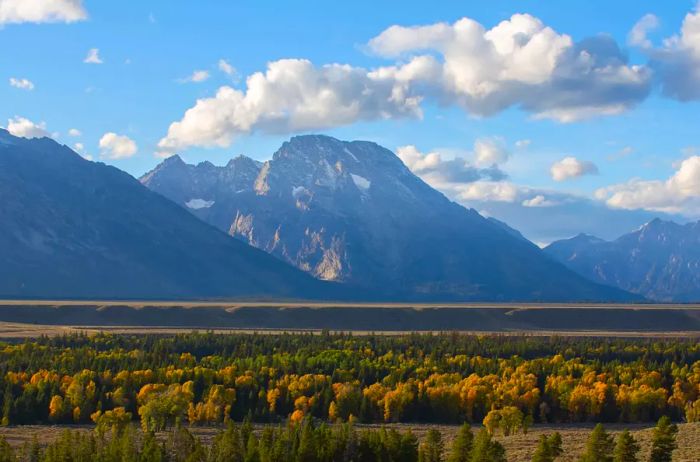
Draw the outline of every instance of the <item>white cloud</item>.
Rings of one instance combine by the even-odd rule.
[[[634,152],[634,148],[630,146],[625,146],[622,148],[614,153],[609,155],[607,158],[612,161],[621,159],[626,157],[630,155]]]
[[[88,52],[84,60],[83,61],[84,63],[93,64],[102,64],[103,62],[99,54],[99,49],[97,48],[91,48]]]
[[[638,44],[651,59],[650,66],[656,70],[662,86],[662,91],[667,96],[681,101],[700,100],[700,1],[694,11],[690,12],[685,16],[679,33],[664,40],[661,46],[653,47],[651,43],[646,37],[646,30],[642,27],[644,34],[639,36]],[[644,22],[648,15],[641,19],[639,24]]]
[[[474,145],[475,161],[476,165],[481,166],[489,166],[503,163],[509,159],[509,153],[502,138],[498,137],[493,137],[491,138],[483,138],[477,139]]]
[[[654,14],[646,14],[632,28],[628,35],[628,43],[631,45],[647,48],[652,46],[651,42],[647,37],[648,33],[659,26],[659,20]]]
[[[185,78],[178,80],[182,83],[192,82],[195,83],[200,83],[205,81],[209,79],[210,75],[209,71],[203,70],[195,70],[191,75]]]
[[[515,147],[518,149],[524,149],[528,147],[529,147],[532,142],[530,139],[520,139],[522,140],[517,140],[515,143]]]
[[[34,83],[29,80],[25,78],[16,78],[12,77],[8,80],[11,86],[16,88],[25,90],[30,91],[34,89]]]
[[[625,183],[613,185],[596,191],[596,197],[611,207],[625,209],[642,209],[694,215],[700,214],[700,156],[691,156],[682,161],[676,172],[666,180],[649,180],[633,179]]]
[[[79,142],[74,144],[74,149],[75,151],[80,153],[84,152],[85,148],[83,143],[79,143]]]
[[[137,146],[135,142],[125,135],[118,135],[112,132],[108,132],[103,135],[99,141],[99,147],[101,152],[101,156],[108,159],[121,159],[130,157],[136,154],[137,150]]]
[[[75,128],[71,128],[68,132],[68,135],[72,137],[79,137],[82,135],[81,131]]]
[[[225,60],[221,58],[218,62],[218,69],[222,72],[231,77],[235,76],[237,72],[235,68]]]
[[[51,136],[47,130],[45,122],[35,123],[28,119],[16,115],[14,118],[8,120],[7,130],[11,134],[18,137],[31,138],[38,138]]]
[[[488,168],[480,168],[467,158],[474,156],[470,153],[439,151],[424,153],[412,145],[397,147],[396,154],[411,171],[432,186],[448,194],[459,189],[462,184],[475,182],[482,179],[497,181],[505,179],[506,175],[492,163],[488,163]]]
[[[509,202],[516,202],[521,192],[518,186],[510,182],[501,181],[497,182],[491,181],[479,181],[473,183],[462,185],[458,188],[456,196],[459,200],[466,201],[486,201]]]
[[[474,115],[489,116],[514,105],[532,113],[539,118],[551,118],[565,123],[599,115],[615,114],[626,110],[645,98],[650,90],[650,72],[646,67],[630,65],[614,40],[608,36],[597,36],[575,43],[570,36],[556,32],[536,18],[526,14],[517,14],[488,30],[472,19],[464,18],[452,24],[442,23],[414,27],[392,26],[370,41],[368,47],[378,54],[387,57],[409,56],[408,63],[394,68],[395,77],[400,80],[400,74],[413,85],[423,86],[425,91],[444,104],[455,102]]]
[[[0,0],[0,24],[25,23],[25,22],[36,23],[64,22],[68,23],[87,19],[87,13],[84,8],[81,0]]]
[[[598,174],[598,167],[593,163],[589,161],[583,161],[571,156],[568,156],[552,164],[550,171],[552,178],[556,181],[563,181],[580,177],[584,175],[593,174]]]
[[[371,120],[401,117],[418,117],[422,115],[419,105],[421,99],[412,95],[394,80],[386,78],[382,75],[346,65],[334,64],[317,67],[307,60],[287,59],[269,63],[265,73],[257,72],[247,78],[245,92],[226,86],[220,87],[215,96],[198,100],[194,106],[185,112],[181,120],[170,124],[167,135],[158,144],[161,156],[193,146],[228,146],[235,137],[255,131],[270,133],[282,133],[329,128],[348,124],[362,120]]]
[[[543,194],[538,194],[530,198],[523,200],[521,204],[525,207],[549,207],[554,206],[559,204],[559,202],[553,200],[547,199]]]

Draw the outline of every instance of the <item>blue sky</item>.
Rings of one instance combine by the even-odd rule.
[[[264,161],[291,135],[318,131],[343,139],[368,139],[404,153],[402,157],[416,173],[457,201],[513,223],[536,241],[545,241],[574,232],[566,227],[555,233],[534,232],[527,212],[561,221],[560,212],[576,210],[592,216],[580,223],[581,230],[611,236],[629,229],[603,230],[598,211],[605,209],[606,227],[612,209],[625,227],[659,214],[680,219],[697,218],[700,212],[700,141],[698,134],[700,87],[700,14],[695,22],[696,2],[606,1],[535,2],[529,1],[457,2],[332,2],[176,1],[108,2],[69,0],[0,0],[0,124],[31,137],[43,131],[96,160],[112,164],[138,177],[156,165],[166,155],[177,153],[190,162],[209,160],[218,165],[241,153]],[[307,77],[291,66],[276,83],[269,83],[250,123],[250,110],[235,112],[239,98],[214,98],[219,88],[228,87],[251,100],[246,79],[256,72],[266,72],[269,63],[291,58],[308,60],[314,73],[331,63],[345,64],[354,71],[334,87],[348,107],[361,106],[360,114],[336,118],[297,116],[318,106],[313,85],[303,91],[311,100],[285,102],[287,88],[308,85]],[[487,32],[517,14],[526,14],[547,51],[524,63],[515,55],[493,57],[480,49],[468,52],[470,41],[447,42],[432,29],[420,37],[417,29],[391,32],[390,27],[427,26],[470,18]],[[354,85],[367,85],[367,73],[407,65],[419,56],[433,57],[441,77],[418,77],[405,87],[412,99],[387,104],[386,85],[398,86],[396,77],[376,88],[370,98],[352,94]],[[168,131],[201,98],[213,100],[211,110],[185,122],[187,135]],[[471,169],[479,173],[492,164],[504,175],[498,181],[484,177],[466,182],[449,169]],[[654,14],[655,27],[643,28],[635,40],[629,32],[647,14]],[[475,86],[458,83],[473,69],[484,69]],[[623,83],[594,79],[607,65]],[[586,57],[596,62],[590,76],[576,74]],[[605,36],[583,56],[578,45]],[[100,63],[84,63],[90,49],[97,49]],[[208,79],[186,81],[195,71],[206,71]],[[221,71],[220,59],[236,69],[234,73]],[[485,99],[473,92],[496,86]],[[603,46],[612,43],[619,47],[619,56]],[[555,53],[555,64],[538,60]],[[226,121],[215,116],[228,110]],[[593,108],[586,99],[597,99]]]

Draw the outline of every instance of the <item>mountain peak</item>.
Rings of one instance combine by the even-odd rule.
[[[186,164],[183,160],[178,154],[174,154],[174,155],[168,157],[164,159],[161,163],[161,165],[165,166],[182,165],[186,165]]]

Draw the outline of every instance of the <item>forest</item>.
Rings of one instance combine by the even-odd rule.
[[[33,424],[99,424],[103,422],[134,421],[145,431],[157,431],[178,426],[221,425],[245,420],[264,423],[301,422],[307,418],[330,423],[391,423],[398,422],[483,424],[491,432],[507,434],[525,431],[535,423],[607,422],[654,423],[664,415],[675,421],[700,421],[700,345],[692,340],[670,340],[500,336],[472,336],[457,334],[356,335],[346,334],[235,334],[191,333],[172,336],[144,335],[74,335],[0,344],[0,396],[2,425]]]

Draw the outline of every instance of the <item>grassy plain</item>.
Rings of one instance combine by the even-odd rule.
[[[573,424],[571,425],[536,425],[526,434],[517,434],[506,437],[500,436],[495,437],[505,446],[508,462],[530,462],[540,435],[557,431],[562,435],[564,452],[557,462],[576,462],[582,453],[588,436],[592,429],[592,425]],[[89,426],[50,426],[32,425],[28,426],[0,427],[0,435],[4,436],[12,446],[19,447],[36,437],[40,443],[48,443],[56,439],[65,428],[91,431]],[[700,458],[700,423],[679,424],[678,447],[674,454],[674,462],[698,462]],[[647,425],[631,425],[610,424],[605,428],[614,435],[628,427],[642,447],[640,460],[647,460],[653,426]],[[459,427],[450,425],[392,424],[384,425],[402,431],[411,430],[419,439],[423,438],[428,429],[435,428],[440,429],[448,449]],[[205,443],[209,443],[222,427],[193,427],[189,430]],[[378,425],[357,425],[357,429],[381,427]],[[159,438],[167,438],[167,432],[160,432]],[[264,426],[256,425],[256,430],[260,431]]]

